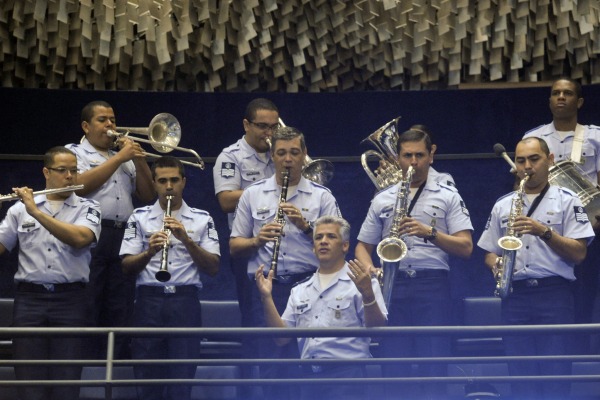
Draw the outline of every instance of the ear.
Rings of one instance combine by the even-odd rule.
[[[350,244],[347,240],[346,242],[343,242],[342,248],[345,255],[348,251],[350,246]]]
[[[437,146],[434,144],[432,144],[430,155],[431,158],[430,163],[431,164],[433,164],[433,157],[435,153],[436,149],[437,151]]]
[[[550,153],[548,157],[550,162],[550,165],[554,165],[555,164],[554,159],[554,154],[552,153]]]
[[[584,102],[584,99],[583,98],[579,98],[577,102],[577,109],[580,109],[582,106]]]
[[[87,121],[83,121],[81,124],[82,129],[86,135],[87,135],[87,134],[89,130],[89,125]]]
[[[48,168],[44,167],[43,168],[43,173],[46,180],[49,179],[50,171]]]
[[[248,120],[247,119],[243,119],[243,127],[245,132],[247,132],[250,126],[250,124]]]

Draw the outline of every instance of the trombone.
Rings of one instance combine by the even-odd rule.
[[[181,127],[178,121],[172,114],[166,113],[159,113],[152,119],[148,128],[140,127],[118,127],[114,130],[108,130],[107,135],[116,139],[126,137],[136,141],[149,144],[157,151],[163,153],[167,153],[175,150],[190,153],[198,160],[194,162],[179,160],[184,164],[192,166],[197,168],[204,169],[204,162],[195,150],[177,146],[181,138]],[[133,136],[128,136],[131,134],[145,135],[149,139],[145,139]],[[145,152],[146,156],[158,158],[160,155]],[[81,142],[86,137],[82,136]]]
[[[42,194],[46,195],[70,191],[75,191],[83,189],[85,185],[71,185],[66,187],[58,188],[48,189],[37,191],[32,193],[33,196],[42,195]],[[0,203],[7,201],[19,200],[21,198],[15,193],[4,195],[0,196]]]

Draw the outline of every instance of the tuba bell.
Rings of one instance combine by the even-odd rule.
[[[398,142],[398,122],[401,117],[397,117],[381,127],[364,139],[361,143],[369,142],[375,146],[377,150],[367,150],[361,156],[361,165],[373,183],[379,191],[398,183],[402,180],[402,174],[401,169],[397,161],[398,154],[397,150]],[[373,157],[379,159],[379,167],[373,172],[368,164],[368,158]]]

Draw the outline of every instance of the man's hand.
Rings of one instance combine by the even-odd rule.
[[[131,160],[135,158],[144,158],[146,154],[140,144],[131,139],[127,138],[119,138],[116,143],[119,148],[119,152],[117,154],[123,158],[123,162]]]
[[[272,283],[274,271],[270,270],[266,278],[263,273],[264,269],[264,264],[261,264],[257,270],[255,274],[255,278],[257,287],[262,298],[267,298],[271,296],[272,290]]]
[[[34,214],[38,209],[34,201],[33,196],[33,190],[28,187],[22,187],[20,188],[13,188],[14,193],[17,195],[24,204],[28,214],[34,216]]]
[[[348,274],[351,280],[352,280],[363,297],[364,301],[367,303],[374,300],[374,294],[372,288],[371,277],[371,273],[369,268],[361,263],[358,259],[348,261],[350,271]]]

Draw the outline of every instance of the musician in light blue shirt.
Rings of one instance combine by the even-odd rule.
[[[512,206],[514,193],[501,198],[494,206],[478,245],[486,251],[485,265],[495,272],[500,269],[499,260],[504,253],[497,243],[498,239],[506,234],[509,220],[514,235],[520,236],[524,246],[516,251],[511,293],[502,300],[502,320],[506,325],[567,324],[573,323],[574,305],[570,283],[575,279],[573,268],[585,258],[587,247],[594,237],[594,232],[578,197],[569,190],[548,184],[548,171],[553,162],[553,157],[543,139],[532,137],[518,142],[515,153],[515,162],[518,178],[530,177],[523,183],[524,201],[521,214],[518,205]],[[567,355],[567,338],[563,335],[511,335],[503,338],[506,354],[510,356]],[[569,396],[570,383],[558,381],[540,383],[523,381],[511,383],[511,391],[516,398],[564,399]],[[510,375],[570,375],[570,362],[543,361],[539,362],[509,362]]]
[[[189,207],[182,197],[186,182],[184,167],[180,161],[173,157],[161,157],[152,165],[153,183],[160,199],[153,205],[136,209],[128,221],[120,251],[124,272],[137,276],[136,297],[133,320],[133,325],[143,327],[201,327],[201,312],[198,294],[201,287],[200,272],[213,276],[218,272],[220,257],[218,236],[211,216],[205,211]],[[157,359],[162,358],[177,359],[198,358],[201,344],[197,338],[168,337],[141,337],[132,339],[132,356],[138,359]],[[196,369],[195,365],[181,365],[155,366],[141,365],[134,368],[137,379],[193,379]],[[139,397],[148,400],[157,399],[182,400],[191,399],[191,386],[179,385],[141,386],[137,388]],[[170,216],[165,212],[170,209]],[[160,270],[163,276],[157,274]]]

